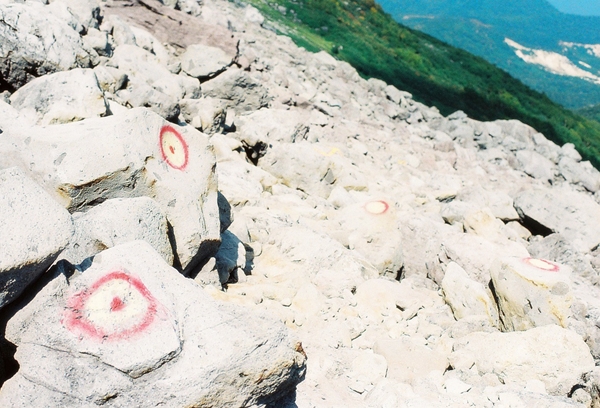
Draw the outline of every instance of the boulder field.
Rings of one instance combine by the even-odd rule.
[[[600,193],[600,173],[569,144],[559,147],[534,129],[515,120],[474,121],[460,111],[446,117],[379,79],[364,79],[351,66],[323,52],[312,54],[281,35],[252,5],[221,0],[0,0],[0,407],[244,407],[263,408],[530,407],[600,407]]]

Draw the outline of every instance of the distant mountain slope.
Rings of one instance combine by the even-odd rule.
[[[446,115],[457,110],[462,110],[477,120],[518,119],[530,125],[560,145],[569,142],[573,142],[584,157],[600,169],[600,123],[586,119],[563,108],[486,61],[467,52],[448,45],[431,37],[398,24],[372,0],[272,0],[268,3],[261,0],[249,0],[249,2],[262,11],[269,20],[263,24],[271,26],[273,30],[289,35],[297,43],[312,51],[324,50],[352,64],[363,76],[380,78],[400,89],[411,92],[416,99],[426,104],[436,106]]]
[[[596,81],[589,76],[600,76],[600,55],[593,46],[600,43],[600,17],[568,15],[561,13],[545,0],[516,1],[512,0],[499,2],[488,0],[380,0],[382,7],[401,23],[429,34],[448,43],[483,57],[535,89],[546,94],[553,100],[569,108],[577,108],[600,103],[600,78]],[[521,57],[514,43],[542,56],[535,61],[527,60]],[[565,69],[555,69],[558,65]]]

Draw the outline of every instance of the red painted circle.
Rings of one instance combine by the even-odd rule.
[[[374,215],[378,215],[386,213],[389,209],[389,205],[386,201],[382,200],[375,200],[369,202],[364,205],[364,209],[369,213]]]
[[[523,259],[524,262],[531,266],[543,271],[552,272],[558,272],[560,268],[559,267],[559,266],[551,262],[546,260],[533,258],[530,257],[528,258]],[[540,266],[539,264],[543,264],[545,266]]]
[[[188,160],[188,147],[183,137],[176,129],[169,125],[165,125],[160,129],[159,144],[162,158],[169,166],[175,169],[179,170],[183,170],[187,166]],[[175,155],[175,148],[172,144],[168,146],[168,150],[166,153],[164,144],[165,140],[164,139],[166,134],[172,134],[177,139],[183,150],[184,157],[183,159],[183,163],[179,164],[173,162],[169,155]]]
[[[157,310],[157,301],[146,287],[139,279],[121,271],[116,271],[106,275],[99,279],[90,287],[74,294],[66,301],[66,308],[62,322],[71,332],[75,332],[92,338],[106,340],[123,339],[141,332],[150,326],[154,320]],[[133,291],[137,291],[148,303],[145,311],[138,322],[123,329],[111,332],[107,332],[93,323],[89,318],[89,312],[86,311],[86,304],[91,296],[105,285],[112,282],[120,280],[126,282]],[[118,313],[124,310],[128,305],[118,293],[107,306],[111,313]]]

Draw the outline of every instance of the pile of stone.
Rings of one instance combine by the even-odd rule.
[[[501,407],[591,407],[600,404],[600,288],[600,232],[600,174],[568,144],[561,148],[519,121],[477,122],[458,112],[446,117],[379,79],[363,80],[352,67],[324,53],[310,53],[267,28],[273,26],[252,6],[218,0],[86,0],[22,1],[0,0],[0,215],[0,309],[3,329],[1,407],[85,406],[328,407]]]

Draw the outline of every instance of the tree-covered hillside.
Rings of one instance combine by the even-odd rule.
[[[545,94],[563,106],[573,109],[600,103],[600,85],[574,76],[563,76],[552,73],[543,67],[525,62],[516,55],[515,50],[505,43],[506,38],[532,49],[548,51],[561,55],[569,59],[574,68],[585,70],[596,75],[600,69],[600,58],[581,44],[600,44],[600,17],[570,15],[561,13],[545,0],[505,0],[500,2],[492,0],[380,0],[381,5],[396,21],[479,56],[505,70],[531,87]]]
[[[467,52],[448,45],[427,35],[398,24],[372,0],[247,0],[265,14],[277,31],[288,35],[301,46],[313,51],[324,50],[351,64],[365,77],[376,77],[412,93],[416,99],[426,104],[437,106],[444,115],[457,110],[462,110],[477,120],[518,119],[532,126],[558,144],[573,142],[583,156],[600,169],[600,123],[586,119],[563,108],[486,61]]]

